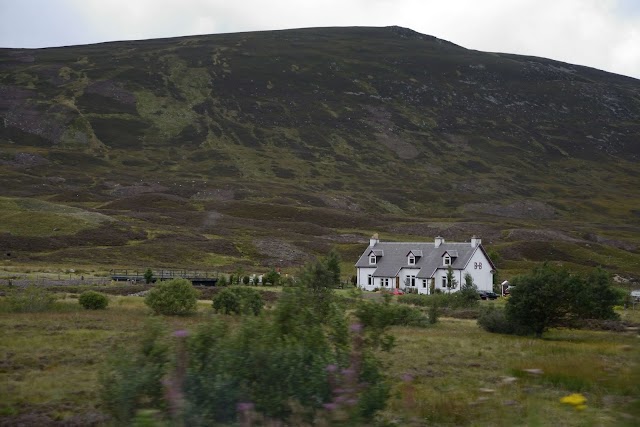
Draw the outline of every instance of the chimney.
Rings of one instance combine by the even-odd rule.
[[[438,236],[435,239],[435,248],[437,248],[441,246],[445,241],[444,237]]]
[[[370,239],[370,245],[368,246],[372,247],[376,245],[379,241],[378,233],[375,233]]]
[[[474,235],[471,239],[471,247],[478,247],[481,243],[481,239],[478,237]]]

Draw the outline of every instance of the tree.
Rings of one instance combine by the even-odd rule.
[[[332,276],[331,284],[336,287],[340,286],[341,276],[341,269],[340,264],[341,260],[340,256],[336,250],[332,249],[328,254],[325,259],[325,263],[327,268]]]
[[[146,283],[148,284],[154,281],[154,277],[153,272],[149,267],[145,272],[143,277],[144,277]]]
[[[455,279],[452,267],[449,264],[447,271],[447,286],[449,293],[452,289],[456,289],[458,284],[457,280]]]
[[[545,263],[540,267],[535,268],[530,274],[519,276],[513,279],[513,286],[510,298],[505,308],[507,319],[515,325],[518,332],[525,333],[533,333],[539,337],[550,327],[570,324],[580,319],[612,319],[617,316],[613,311],[613,306],[616,302],[616,296],[611,284],[609,276],[601,269],[597,269],[585,277],[571,274],[566,269],[553,267]]]
[[[512,282],[513,286],[509,300],[505,308],[507,319],[519,327],[521,333],[533,333],[539,337],[550,327],[556,324],[568,314],[568,297],[567,286],[571,278],[567,271],[554,268],[545,263],[542,267],[537,267],[529,274],[515,277]]]
[[[611,284],[611,278],[609,274],[601,268],[598,268],[593,271],[583,280],[578,283],[578,288],[572,289],[573,299],[573,308],[572,312],[577,318],[588,319],[614,319],[618,315],[614,312],[613,307],[618,302],[618,296],[615,290]]]
[[[225,287],[229,284],[228,283],[227,279],[225,275],[223,275],[219,277],[217,282],[217,286]]]
[[[268,283],[273,286],[277,286],[279,283],[280,279],[280,275],[273,267],[268,273],[263,276],[263,284],[267,284]]]
[[[148,293],[145,299],[145,304],[151,308],[156,314],[171,315],[182,315],[192,313],[196,311],[198,292],[187,279],[174,279],[169,281],[159,283]]]
[[[245,275],[242,280],[242,282],[244,285],[248,285],[250,282],[250,277],[247,275]]]
[[[479,299],[477,286],[475,284],[472,277],[469,273],[465,273],[464,278],[464,282],[461,287],[459,292],[456,294],[460,301],[462,306],[467,306],[476,304],[478,299]]]

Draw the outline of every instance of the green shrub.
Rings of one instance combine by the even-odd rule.
[[[261,293],[254,289],[242,287],[236,287],[232,288],[227,288],[216,294],[213,298],[212,306],[217,313],[230,314],[249,314],[258,315],[262,310],[264,303]]]
[[[568,326],[577,325],[581,319],[614,319],[618,317],[613,309],[618,297],[611,285],[609,274],[598,268],[586,276],[571,274],[568,270],[545,264],[533,269],[531,273],[515,277],[512,282],[514,287],[506,306],[506,315],[510,322],[514,324],[519,331],[531,333],[539,337],[548,329],[555,326]]]
[[[99,309],[104,309],[109,305],[109,300],[107,296],[101,293],[93,291],[84,291],[79,297],[79,301],[80,305],[86,309],[98,310]]]
[[[27,313],[44,312],[52,309],[56,299],[55,295],[47,291],[45,288],[34,285],[30,285],[24,288],[15,288],[10,291],[5,299],[10,312],[19,313],[17,312]]]
[[[227,314],[240,314],[241,310],[240,308],[241,304],[240,297],[234,290],[233,288],[226,288],[221,291],[214,296],[212,302],[213,309],[218,313]]]
[[[477,324],[486,331],[494,333],[513,334],[517,331],[515,325],[508,320],[504,310],[493,306],[485,306],[481,308],[477,321]]]
[[[151,308],[156,314],[169,315],[184,315],[192,313],[196,311],[198,292],[192,285],[191,282],[185,279],[174,279],[169,281],[159,283],[152,288],[145,299],[145,304]]]
[[[386,301],[383,303],[379,303],[367,301],[362,301],[356,309],[355,314],[364,326],[380,327],[383,325],[394,326],[392,325],[405,326],[426,326],[429,322],[427,318],[419,309],[403,305],[391,303]]]
[[[164,390],[161,382],[168,372],[170,357],[170,346],[166,339],[166,330],[160,322],[152,319],[144,325],[142,337],[136,342],[140,343],[132,350],[120,348],[114,352],[110,352],[106,363],[99,372],[100,396],[105,408],[115,419],[115,425],[132,425],[132,420],[138,408],[143,407],[165,408]]]

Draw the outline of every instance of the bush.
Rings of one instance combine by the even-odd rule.
[[[513,288],[506,306],[506,316],[520,331],[532,333],[539,337],[550,327],[564,325],[575,325],[582,319],[614,319],[618,317],[613,308],[617,300],[617,296],[611,285],[611,280],[607,273],[600,269],[595,270],[585,277],[571,274],[568,270],[545,264],[534,269],[530,274],[519,276],[513,279]]]
[[[166,331],[163,325],[156,320],[150,320],[143,326],[143,333],[138,345],[132,351],[128,348],[110,352],[106,363],[99,373],[100,395],[106,409],[116,419],[114,425],[132,425],[132,420],[137,410],[141,405],[154,407],[162,409],[166,407],[164,400],[164,390],[161,382],[167,373],[170,359],[170,348],[166,338]]]
[[[481,308],[477,321],[477,324],[486,331],[494,333],[510,334],[514,334],[516,330],[515,326],[508,320],[504,310],[493,306],[485,306]]]
[[[192,313],[196,311],[198,293],[196,289],[192,286],[191,282],[185,279],[175,279],[168,281],[159,283],[152,288],[145,299],[145,304],[151,308],[156,314],[169,315],[184,315]]]
[[[43,288],[35,285],[30,285],[25,288],[19,289],[12,289],[7,295],[6,300],[10,312],[34,313],[47,311],[52,309],[56,299],[54,295]]]
[[[394,304],[387,301],[380,303],[366,301],[362,301],[356,309],[355,314],[365,327],[381,327],[385,325],[390,326],[418,326],[422,327],[426,326],[429,322],[426,316],[418,309],[404,305]]]
[[[264,303],[261,293],[255,289],[240,287],[235,288],[227,288],[216,294],[213,298],[212,304],[215,311],[219,313],[228,314],[249,314],[258,315],[262,310]]]
[[[104,309],[109,305],[109,300],[107,296],[101,293],[93,291],[85,291],[80,295],[79,300],[80,305],[86,309],[98,310],[99,309]]]

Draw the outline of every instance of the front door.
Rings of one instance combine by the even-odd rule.
[[[395,285],[396,289],[399,289],[399,283],[400,285],[399,278],[399,277],[394,278],[396,279],[396,281]]]

